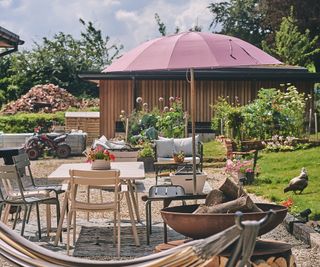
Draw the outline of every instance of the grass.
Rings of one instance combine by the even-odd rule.
[[[260,153],[258,161],[259,171],[260,175],[256,179],[255,184],[247,187],[248,192],[263,196],[277,203],[292,198],[294,204],[291,208],[291,213],[298,213],[305,209],[310,208],[312,212],[312,217],[320,214],[320,147],[316,147],[310,149],[291,152],[265,153]],[[296,195],[292,192],[284,193],[283,190],[288,184],[291,179],[299,175],[302,167],[307,169],[309,180],[309,185],[303,192],[301,195]]]
[[[223,157],[223,159],[226,155],[226,150],[222,143],[214,140],[213,141],[205,142],[203,147],[204,151],[204,157],[207,158],[219,158]]]

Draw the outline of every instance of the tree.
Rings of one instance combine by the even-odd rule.
[[[80,39],[75,39],[72,35],[59,32],[51,39],[44,37],[42,43],[34,43],[34,48],[30,51],[25,51],[16,53],[9,56],[10,63],[7,70],[7,81],[1,83],[1,75],[0,78],[0,89],[7,101],[15,99],[27,91],[36,84],[53,83],[67,89],[70,92],[77,96],[98,96],[98,87],[77,77],[78,72],[94,71],[99,70],[104,66],[110,64],[114,58],[118,56],[123,46],[114,44],[109,45],[110,39],[107,35],[104,39],[100,30],[97,30],[91,22],[86,23],[84,20],[80,19],[80,23],[86,28],[81,33]]]
[[[208,7],[213,15],[213,19],[209,27],[215,29],[219,25],[223,26],[219,32],[219,33],[234,36],[247,41],[259,47],[261,46],[261,42],[269,31],[269,29],[261,26],[261,23],[263,19],[263,13],[259,13],[259,4],[260,0],[231,0],[228,2],[211,3]]]
[[[158,26],[158,30],[159,32],[162,36],[166,36],[167,34],[166,29],[166,25],[162,22],[160,17],[158,13],[155,13],[155,19]],[[197,24],[193,26],[187,31],[200,32],[202,31],[202,27]],[[174,34],[176,34],[180,32],[180,30],[179,26],[176,26],[175,29]]]
[[[155,19],[159,28],[158,29],[160,33],[162,36],[166,36],[166,27],[164,23],[162,22],[158,13],[155,13]]]
[[[273,46],[268,46],[266,41],[263,41],[262,45],[264,50],[274,55],[285,63],[287,64],[305,66],[309,65],[312,61],[312,57],[320,53],[320,48],[316,48],[318,37],[310,38],[310,32],[308,29],[303,33],[300,32],[298,28],[297,23],[293,16],[293,7],[291,10],[291,15],[288,17],[284,17],[282,20],[279,31],[276,31],[275,36],[275,42]]]
[[[261,22],[263,26],[270,29],[270,34],[266,40],[269,46],[274,43],[275,36],[275,32],[279,30],[281,22],[283,17],[287,17],[291,15],[290,12],[292,6],[294,9],[293,15],[296,24],[300,32],[304,32],[308,29],[310,38],[312,39],[320,34],[320,1],[316,0],[307,0],[309,1],[301,0],[260,0],[259,9],[261,14],[265,14]],[[313,57],[312,59],[315,65],[316,71],[320,72],[320,55],[318,54]],[[320,47],[320,41],[318,38],[317,47]]]

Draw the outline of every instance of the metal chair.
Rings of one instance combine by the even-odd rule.
[[[39,204],[44,204],[48,205],[52,204],[56,205],[57,217],[57,223],[60,218],[60,207],[58,199],[55,197],[49,197],[48,192],[44,192],[32,190],[25,190],[22,184],[22,182],[19,176],[19,172],[15,165],[6,165],[4,166],[0,166],[0,178],[5,195],[3,197],[5,203],[5,207],[3,219],[4,223],[7,223],[8,218],[10,209],[12,205],[24,208],[24,214],[22,223],[21,234],[22,236],[24,233],[25,227],[28,211],[28,209],[31,209],[32,205],[36,206],[38,229],[38,235],[41,240],[41,228],[40,221]],[[14,226],[15,228],[16,221],[15,219]]]
[[[183,187],[178,185],[154,185],[156,186],[152,186],[149,190],[148,196],[143,196],[141,200],[146,201],[145,207],[146,209],[146,224],[147,242],[148,246],[150,242],[150,235],[152,232],[151,203],[154,201],[163,201],[163,206],[164,208],[169,206],[172,200],[176,197],[181,196],[185,196],[185,191]],[[166,225],[164,222],[164,238],[166,242]],[[184,204],[185,204],[185,200],[181,199],[183,203]]]
[[[68,213],[67,230],[67,252],[69,255],[70,245],[70,225],[73,218],[73,243],[75,243],[76,223],[76,211],[91,212],[100,212],[113,211],[114,215],[114,245],[117,236],[117,256],[120,257],[120,203],[121,199],[120,197],[122,194],[120,190],[121,188],[121,184],[119,176],[120,174],[119,170],[99,171],[90,171],[74,170],[70,170],[70,190],[69,194],[70,208]],[[106,187],[114,187],[114,195],[113,200],[106,202],[94,203],[90,202],[90,203],[77,198],[77,190],[79,186]]]
[[[59,194],[66,192],[63,190],[61,185],[37,185],[32,174],[31,168],[31,164],[29,159],[27,153],[23,153],[18,155],[12,157],[17,169],[19,173],[19,176],[22,181],[22,184],[25,190],[30,191],[47,191],[48,193],[52,192],[54,193],[57,200],[58,201]],[[47,234],[49,235],[51,228],[51,221],[47,220]],[[50,206],[48,205],[46,210],[47,214],[47,218],[48,218],[52,217],[50,215],[51,211],[50,210]],[[29,212],[27,218],[27,223],[29,220],[30,215],[31,209],[30,207]]]
[[[30,161],[28,157],[27,153],[23,153],[16,156],[13,156],[13,161],[17,168],[19,172],[19,174],[21,178],[26,184],[24,185],[24,189],[29,190],[46,190],[50,192],[54,192],[56,194],[57,198],[59,194],[64,193],[64,189],[63,191],[61,185],[36,185],[34,178],[32,174]],[[28,183],[27,185],[28,181],[29,179],[29,185]]]

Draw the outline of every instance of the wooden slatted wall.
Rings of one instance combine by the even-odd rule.
[[[114,137],[115,131],[115,122],[119,120],[119,116],[122,109],[129,113],[134,107],[136,97],[141,96],[144,102],[148,103],[150,109],[156,106],[162,109],[165,105],[169,105],[169,96],[180,97],[183,101],[185,110],[190,112],[190,84],[185,80],[136,80],[138,81],[125,80],[119,81],[113,80],[111,81],[101,81],[100,86],[100,115],[101,119],[100,124],[100,132],[108,137]],[[230,102],[234,102],[237,97],[241,105],[251,102],[257,95],[260,88],[285,88],[280,86],[280,82],[276,81],[217,81],[201,80],[196,82],[196,122],[211,122],[212,110],[210,106],[215,103],[220,96],[227,97]],[[313,83],[297,82],[295,84],[299,91],[310,93],[313,87]],[[159,97],[163,97],[165,101],[162,105],[158,101]]]

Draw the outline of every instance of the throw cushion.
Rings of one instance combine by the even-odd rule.
[[[185,156],[192,156],[192,137],[188,137],[190,138],[180,138],[174,139],[174,149],[175,153],[177,153],[181,151],[184,152]],[[197,145],[199,140],[199,136],[198,134],[195,138],[196,144],[196,154],[197,152]]]
[[[174,140],[172,139],[167,139],[163,140],[155,140],[157,153],[157,157],[163,157],[161,158],[171,157],[171,158],[173,157],[174,149]]]

